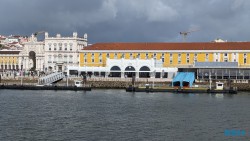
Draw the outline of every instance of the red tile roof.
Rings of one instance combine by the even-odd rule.
[[[87,47],[82,50],[250,50],[250,42],[218,42],[198,42],[194,43],[97,43]]]

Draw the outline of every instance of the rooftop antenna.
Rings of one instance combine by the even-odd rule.
[[[180,35],[184,36],[183,37],[183,42],[186,42],[186,38],[188,38],[186,36],[192,32],[195,32],[200,30],[198,29],[194,29],[196,30],[191,30],[184,32],[180,32]]]

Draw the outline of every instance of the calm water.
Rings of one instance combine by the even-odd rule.
[[[140,141],[183,140],[197,141],[206,140],[250,140],[250,94],[246,93],[242,93],[235,95],[225,95],[219,94],[215,95],[201,94],[182,94],[160,93],[129,93],[122,90],[93,90],[89,92],[59,91],[36,91],[0,90],[0,141],[8,140],[26,140],[30,141],[41,140],[81,140],[94,141],[100,140],[115,141],[126,140],[131,141],[136,140]],[[247,131],[246,136],[236,137],[229,137],[224,135],[224,129],[238,129]]]

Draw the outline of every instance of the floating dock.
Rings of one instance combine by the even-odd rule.
[[[42,86],[26,85],[0,85],[0,89],[11,89],[26,90],[67,90],[82,91],[91,91],[91,87],[84,87],[68,86]]]
[[[237,94],[237,90],[229,89],[231,90],[221,90],[213,89],[213,90],[202,88],[186,88],[182,89],[170,88],[165,88],[157,87],[153,88],[141,87],[129,87],[125,89],[127,90],[125,91],[130,92],[165,92],[182,93],[218,93],[233,94]]]

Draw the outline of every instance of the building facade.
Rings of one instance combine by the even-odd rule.
[[[6,70],[18,70],[20,68],[19,63],[19,57],[20,59],[19,55],[20,51],[2,50],[0,52],[0,68],[1,72],[5,71]]]
[[[164,73],[173,73],[172,70],[181,71],[190,71],[195,72],[197,78],[204,78],[210,75],[215,75],[211,77],[215,77],[217,74],[217,78],[221,78],[225,79],[229,77],[224,77],[224,75],[228,74],[229,69],[234,72],[234,75],[240,73],[240,71],[244,70],[245,74],[242,75],[246,76],[240,78],[248,78],[250,70],[250,42],[205,42],[203,43],[98,43],[91,46],[85,48],[80,52],[79,65],[79,71],[88,71],[89,67],[103,68],[108,74],[115,70],[110,69],[114,66],[116,71],[120,71],[121,74],[116,76],[124,77],[122,72],[127,72],[123,68],[129,67],[134,68],[131,72],[135,72],[139,73],[142,66],[134,64],[134,60],[141,61],[141,64],[146,64],[147,60],[152,60],[155,65],[152,67],[149,65],[145,65],[146,69],[147,70],[152,73],[155,72],[155,75],[146,76],[148,77],[161,76],[168,75]],[[114,63],[118,60],[124,60],[120,61],[120,65]],[[219,68],[218,72],[216,74],[214,70]],[[124,61],[127,62],[125,66],[122,66]],[[175,75],[169,75],[169,78],[173,77]],[[230,77],[235,79],[235,76]],[[204,70],[206,67],[208,70]],[[142,72],[146,70],[141,70]],[[135,75],[138,77],[140,75]]]
[[[59,71],[66,72],[68,66],[79,66],[79,50],[81,50],[87,46],[87,33],[83,37],[79,37],[75,31],[72,37],[63,37],[59,34],[56,35],[56,37],[49,37],[48,32],[45,32],[45,37],[43,41],[38,41],[36,35],[32,34],[28,39],[29,40],[22,45],[24,46],[22,50],[0,50],[0,58],[1,70],[12,70],[37,71],[52,72]]]
[[[75,32],[74,32],[72,37],[63,37],[59,34],[56,35],[56,37],[49,37],[48,33],[46,31],[45,34],[45,38],[44,42],[45,44],[44,49],[44,58],[45,64],[44,62],[45,71],[66,71],[68,66],[79,66],[79,51],[83,49],[83,48],[87,46],[87,34],[84,34],[84,37],[78,37],[77,33]]]
[[[23,49],[19,54],[19,61],[18,65],[21,67],[18,67],[22,70],[26,70],[26,71],[30,70],[35,71],[35,70],[44,71],[45,66],[44,68],[45,63],[44,58],[44,41],[38,41],[36,37],[32,34],[28,41],[28,42],[25,43]]]

